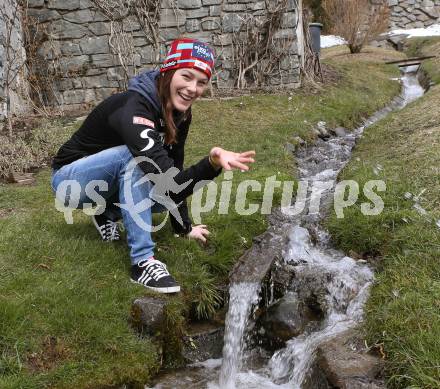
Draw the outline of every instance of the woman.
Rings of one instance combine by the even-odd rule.
[[[180,287],[166,269],[166,265],[154,258],[154,243],[151,237],[152,212],[170,209],[171,223],[175,233],[205,242],[209,232],[205,225],[192,226],[185,200],[193,191],[197,183],[213,179],[220,174],[221,168],[248,170],[248,164],[253,162],[254,151],[235,153],[216,146],[210,150],[209,155],[187,169],[183,169],[184,146],[191,121],[191,105],[206,90],[214,64],[214,57],[211,48],[203,42],[190,39],[179,39],[172,42],[168,55],[159,71],[148,71],[130,80],[128,91],[113,95],[102,102],[92,111],[78,130],[59,150],[53,161],[52,189],[56,192],[58,200],[76,208],[90,206],[90,200],[105,199],[105,204],[92,218],[103,240],[110,241],[119,239],[116,221],[122,217],[126,231],[131,260],[131,280],[153,290],[164,293],[180,292]]]

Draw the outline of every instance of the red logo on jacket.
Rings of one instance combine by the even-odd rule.
[[[135,116],[133,118],[133,124],[138,124],[145,125],[151,128],[155,128],[155,123],[152,121],[146,118]]]

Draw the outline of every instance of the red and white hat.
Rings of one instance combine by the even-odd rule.
[[[204,72],[210,79],[214,65],[214,54],[212,49],[205,43],[198,40],[186,38],[182,38],[173,41],[166,58],[161,67],[159,72],[164,72],[169,70],[183,68],[193,68]]]

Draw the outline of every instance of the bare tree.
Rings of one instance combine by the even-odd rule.
[[[346,40],[351,53],[359,53],[364,45],[376,36],[387,29],[388,25],[389,8],[386,0],[323,0],[323,6],[327,15],[331,22],[331,32],[342,37]]]
[[[12,134],[12,128],[11,95],[12,89],[17,79],[17,77],[25,66],[25,56],[21,47],[19,36],[17,32],[21,31],[21,19],[20,21],[21,8],[17,1],[9,1],[9,7],[0,7],[0,19],[3,23],[3,27],[0,31],[0,44],[3,48],[4,52],[3,57],[3,81],[5,97],[4,110],[10,137]]]

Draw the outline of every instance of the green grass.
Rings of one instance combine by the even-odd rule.
[[[431,59],[427,60],[423,62],[423,68],[426,70],[433,82],[437,84],[440,83],[440,37],[422,37],[417,38],[412,38],[407,40],[406,43],[407,48],[406,52],[409,57],[413,57],[426,56],[436,55],[438,57]]]
[[[384,211],[379,216],[363,216],[358,206],[350,208],[343,219],[337,219],[334,214],[328,221],[327,225],[337,245],[347,252],[351,250],[366,257],[375,257],[379,271],[366,310],[365,328],[370,344],[381,346],[386,353],[388,388],[440,388],[440,229],[435,223],[440,220],[440,151],[440,110],[438,102],[440,98],[440,87],[433,87],[423,98],[367,130],[354,152],[352,161],[347,165],[340,178],[356,180],[361,185],[371,179],[383,179],[387,186],[386,192],[381,194],[385,204]],[[414,201],[404,196],[407,192],[420,197],[420,205],[427,211],[427,215],[420,215],[413,207]],[[373,172],[373,168],[379,164],[384,168],[377,177]]]
[[[44,387],[71,388],[96,388],[124,383],[143,384],[161,367],[161,360],[169,366],[179,364],[178,358],[173,358],[173,350],[179,350],[179,337],[189,319],[212,315],[220,299],[216,286],[227,282],[227,274],[237,259],[250,245],[254,236],[264,231],[267,223],[263,215],[239,216],[232,208],[227,215],[218,215],[215,209],[203,216],[203,223],[207,224],[212,234],[209,242],[204,248],[191,241],[173,236],[169,227],[156,234],[157,258],[165,262],[183,288],[183,293],[169,298],[166,324],[161,335],[166,341],[162,345],[148,338],[140,338],[128,323],[131,302],[136,297],[149,294],[144,288],[130,284],[128,276],[129,266],[128,251],[124,243],[102,244],[88,217],[78,211],[74,213],[74,224],[66,225],[62,214],[56,211],[49,185],[50,171],[44,170],[37,175],[37,185],[29,187],[0,186],[0,252],[0,266],[2,273],[0,280],[0,388],[40,388]],[[229,100],[201,101],[194,108],[194,119],[186,151],[186,165],[196,161],[216,145],[235,150],[256,149],[256,162],[250,172],[234,174],[232,199],[239,182],[249,178],[262,181],[275,174],[279,180],[290,179],[294,170],[294,161],[284,150],[284,145],[298,135],[310,142],[314,140],[310,130],[317,121],[323,120],[332,125],[353,126],[362,118],[385,104],[398,92],[399,86],[388,78],[395,75],[395,70],[372,61],[364,62],[355,56],[340,61],[336,58],[327,59],[341,75],[340,83],[313,93],[297,90],[291,95],[256,95]],[[262,198],[262,193],[253,193],[247,197],[258,204]]]

